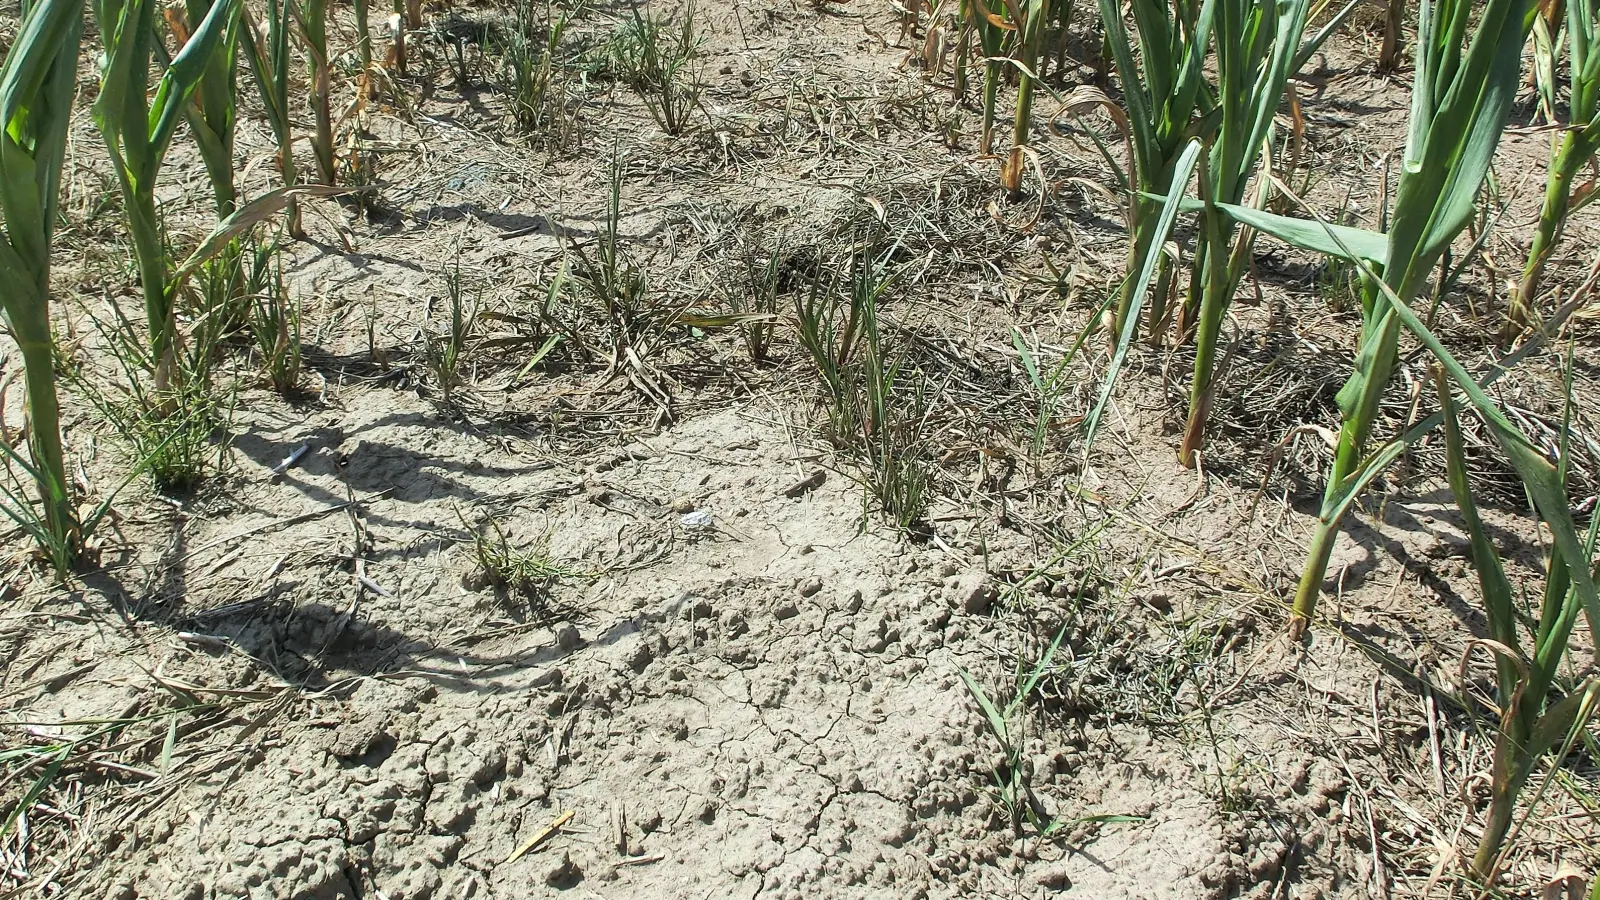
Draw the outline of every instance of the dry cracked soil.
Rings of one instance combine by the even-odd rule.
[[[114,900],[586,898],[1327,898],[1480,896],[1461,870],[1487,802],[1485,716],[1452,704],[1458,667],[1485,623],[1435,447],[1422,447],[1376,489],[1339,542],[1314,640],[1291,646],[1281,633],[1330,451],[1322,440],[1360,325],[1312,260],[1267,243],[1232,323],[1228,392],[1200,472],[1174,461],[1187,351],[1137,346],[1093,454],[1074,438],[1106,370],[1104,333],[1071,352],[1121,274],[1124,238],[1105,155],[1110,123],[1042,108],[1028,197],[1010,202],[975,147],[977,118],[889,2],[739,2],[697,9],[704,122],[667,136],[635,93],[587,60],[631,14],[593,3],[569,30],[578,135],[556,149],[516,132],[492,35],[508,14],[493,4],[430,5],[407,72],[361,104],[341,68],[341,156],[378,190],[365,204],[306,201],[306,235],[281,257],[306,347],[302,390],[285,399],[261,386],[248,352],[232,349],[223,464],[190,496],[162,496],[140,478],[118,496],[95,570],[63,586],[43,574],[13,534],[1,623],[5,895]],[[883,330],[919,387],[896,400],[919,408],[930,506],[909,531],[882,517],[863,494],[870,467],[826,440],[817,374],[787,319],[807,279],[845,262],[873,228],[897,279],[884,296]],[[106,372],[106,303],[137,307],[111,181],[88,111],[96,84],[87,63],[63,210],[57,313],[86,375],[67,392],[67,437],[79,479],[103,494],[129,470],[129,455],[83,394]],[[1361,19],[1310,64],[1301,83],[1311,201],[1369,221],[1382,196],[1382,154],[1403,140],[1405,81],[1374,71],[1371,22]],[[1548,782],[1495,896],[1535,897],[1566,867],[1600,868],[1594,760],[1579,753]],[[621,194],[614,236],[668,321],[607,344],[603,317],[574,308],[571,333],[528,328],[607,237],[610,184]],[[782,318],[765,358],[753,359],[728,315],[754,250],[779,255]],[[1517,489],[1473,432],[1475,465],[1502,489],[1484,504],[1519,584],[1533,584],[1541,549]],[[1542,131],[1518,127],[1502,149],[1508,240],[1522,240],[1542,182]],[[169,230],[179,243],[205,233],[208,198],[198,160],[180,138],[160,183]],[[460,385],[444,395],[428,354],[448,319],[451,278],[464,279],[480,317]],[[1529,424],[1561,422],[1560,352],[1551,349],[1497,386]],[[1484,354],[1493,284],[1474,269],[1440,310],[1463,354]],[[238,138],[247,193],[273,185],[272,135],[247,97]],[[1576,332],[1577,426],[1592,435],[1599,398],[1592,318]],[[1093,44],[1070,42],[1052,77],[1058,94],[1094,79]],[[1382,427],[1404,426],[1428,372],[1408,356]],[[1029,376],[1022,347],[1061,373],[1049,399]],[[1573,221],[1570,248],[1596,239],[1593,211]],[[484,554],[515,555],[516,578],[496,578]],[[1557,278],[1582,274],[1576,250],[1556,260]],[[1575,487],[1592,495],[1597,467],[1576,466]]]

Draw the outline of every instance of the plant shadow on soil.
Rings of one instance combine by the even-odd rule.
[[[352,534],[367,535],[369,527],[401,532],[419,527],[419,521],[385,515],[372,510],[373,500],[394,501],[408,508],[447,497],[462,509],[491,511],[518,498],[474,489],[462,475],[516,478],[550,470],[552,465],[497,466],[427,453],[362,437],[369,432],[416,426],[468,435],[468,428],[425,412],[392,412],[351,430],[325,426],[302,432],[296,442],[314,448],[275,480],[310,501],[314,509],[264,528],[249,529],[191,547],[183,514],[172,516],[162,554],[151,570],[156,576],[139,586],[118,579],[116,565],[82,576],[87,593],[100,595],[96,605],[117,610],[131,628],[141,621],[190,635],[193,645],[215,656],[240,651],[286,682],[304,690],[324,690],[352,675],[371,676],[402,670],[456,690],[495,691],[494,682],[477,680],[487,668],[546,666],[578,649],[579,644],[563,643],[515,657],[479,656],[455,646],[449,648],[379,623],[362,609],[383,589],[358,577],[349,534],[340,546],[317,553],[319,577],[274,577],[267,589],[194,609],[190,599],[205,592],[194,589],[247,545],[288,524],[328,518],[353,517]],[[580,613],[548,591],[493,588],[501,613],[516,627],[584,621]],[[284,461],[285,446],[253,431],[234,435],[229,446],[267,471]],[[465,522],[430,526],[433,540],[443,545],[470,544],[475,537]],[[402,558],[413,548],[365,546],[360,554],[362,565]],[[331,591],[349,600],[342,606],[295,602],[300,595],[327,596]],[[196,573],[195,558],[212,549],[224,555]],[[624,635],[605,633],[590,642],[604,645]],[[581,484],[544,495],[565,496],[581,490]]]

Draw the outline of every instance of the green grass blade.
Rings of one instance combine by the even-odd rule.
[[[964,683],[982,710],[991,728],[1002,744],[1009,748],[1008,726],[1005,718],[993,704],[986,694],[967,671],[960,669],[959,674]]]

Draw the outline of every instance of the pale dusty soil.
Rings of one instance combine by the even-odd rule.
[[[750,2],[734,23],[705,11],[708,130],[668,139],[625,87],[590,86],[584,146],[549,156],[517,144],[493,88],[454,86],[438,44],[421,41],[408,111],[379,102],[364,113],[385,207],[370,218],[315,204],[285,266],[306,311],[307,395],[291,404],[246,382],[233,415],[228,469],[190,498],[160,498],[138,483],[121,498],[99,571],[62,590],[16,559],[1,637],[7,746],[39,749],[118,719],[120,729],[79,743],[3,844],[10,895],[95,898],[934,897],[1470,897],[1451,860],[1474,843],[1489,744],[1443,697],[1482,613],[1433,449],[1407,461],[1341,541],[1315,641],[1291,648],[1280,635],[1328,451],[1313,434],[1298,435],[1269,474],[1266,453],[1298,424],[1329,425],[1357,319],[1319,296],[1305,258],[1262,246],[1263,301],[1238,307],[1236,385],[1202,478],[1173,460],[1184,356],[1140,349],[1090,465],[1057,426],[1037,467],[1026,452],[1036,406],[1010,335],[1016,326],[1058,360],[1103,298],[1123,251],[1103,164],[1088,141],[1039,135],[1054,193],[1009,206],[974,150],[972,111],[954,150],[935,137],[949,91],[908,64],[888,5],[859,0],[826,8]],[[488,309],[516,313],[549,287],[567,236],[582,242],[600,226],[612,147],[623,156],[622,240],[660,292],[698,310],[718,310],[740,245],[777,242],[827,261],[880,209],[909,272],[885,308],[898,340],[947,392],[936,409],[929,535],[907,536],[864,510],[856,466],[819,440],[804,352],[783,335],[769,364],[751,364],[731,333],[675,331],[655,362],[673,396],[669,417],[606,365],[570,362],[516,381],[528,349],[481,353],[459,409],[443,409],[417,357],[422,330],[439,328],[443,271],[457,258]],[[1399,140],[1404,86],[1371,74],[1364,37],[1340,43],[1305,86],[1319,202],[1375,209],[1378,158]],[[62,312],[93,354],[92,313],[107,293],[132,301],[115,229],[94,204],[106,187],[92,127],[81,123],[69,196]],[[1510,896],[1535,895],[1563,860],[1592,875],[1600,865],[1593,759],[1577,758],[1529,826],[1503,886]],[[1006,760],[960,673],[1003,702],[1057,633],[1064,642],[1022,717],[1023,780],[1060,830],[1013,829],[994,786]],[[485,586],[471,554],[473,530],[491,518],[520,546],[541,546],[566,574],[532,597]],[[69,401],[70,443],[95,485],[112,482],[126,462],[87,404]],[[1487,515],[1526,580],[1540,559],[1514,489],[1486,453],[1482,470],[1506,486]],[[178,234],[204,230],[200,168],[180,150],[163,182]],[[1502,385],[1534,422],[1560,420],[1554,355]],[[1481,273],[1442,309],[1453,343],[1482,358]],[[1071,368],[1061,424],[1091,403],[1106,357],[1098,337]],[[269,184],[267,129],[250,117],[239,136],[252,190]],[[49,762],[35,753],[6,757],[5,804],[13,810]],[[1505,248],[1522,239],[1541,177],[1531,174],[1506,215]],[[1579,349],[1580,429],[1595,416],[1592,325]],[[1576,280],[1597,229],[1592,211],[1576,223],[1561,277]],[[1510,139],[1502,168],[1518,172],[1542,159],[1542,134]],[[1397,386],[1390,427],[1407,417],[1410,393]],[[280,478],[269,471],[302,443],[309,451]],[[519,849],[556,821],[562,827],[515,860]]]

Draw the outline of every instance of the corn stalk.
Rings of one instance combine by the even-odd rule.
[[[30,462],[22,464],[34,482],[43,510],[36,516],[23,504],[4,509],[45,551],[58,571],[66,571],[76,559],[81,543],[64,465],[49,305],[50,259],[60,180],[75,90],[75,72],[82,30],[82,0],[36,0],[22,4],[20,30],[0,69],[0,212],[5,229],[0,235],[0,313],[23,358]]]
[[[1596,40],[1600,27],[1600,0],[1567,0],[1565,33],[1570,71],[1570,86],[1567,105],[1567,123],[1554,144],[1542,209],[1523,273],[1511,300],[1508,327],[1513,333],[1524,330],[1536,323],[1540,287],[1549,259],[1561,238],[1568,216],[1595,196],[1594,184],[1575,190],[1573,185],[1580,170],[1600,153],[1600,46]],[[1559,40],[1550,52],[1559,54]]]
[[[1000,170],[1001,185],[1014,198],[1020,196],[1024,157],[1024,152],[1032,126],[1032,104],[1040,57],[1040,51],[1051,9],[1051,0],[1007,0],[1016,25],[1017,43],[1015,50],[1015,61],[1018,71],[1018,94],[1014,120],[1012,147]]]
[[[984,80],[982,100],[982,125],[980,135],[980,153],[987,155],[992,152],[999,84],[1003,73],[1004,61],[1001,55],[1006,32],[1016,27],[991,11],[983,0],[962,0],[963,16],[977,36],[980,49],[984,56]]]
[[[1180,461],[1192,467],[1194,452],[1203,445],[1222,324],[1249,259],[1255,233],[1248,228],[1240,231],[1233,220],[1216,207],[1215,203],[1242,204],[1270,137],[1288,80],[1310,53],[1302,51],[1302,42],[1313,1],[1291,0],[1270,4],[1241,0],[1216,0],[1214,29],[1217,125],[1206,164],[1201,171],[1202,198],[1209,204],[1201,216],[1200,235],[1184,322],[1196,321],[1196,354],[1189,400],[1189,419],[1180,450]]]
[[[1392,375],[1404,312],[1389,299],[1398,296],[1402,306],[1421,295],[1435,264],[1473,217],[1476,198],[1492,160],[1519,83],[1521,56],[1536,8],[1532,0],[1495,0],[1482,4],[1469,40],[1468,29],[1473,18],[1472,0],[1440,0],[1419,5],[1419,28],[1408,137],[1388,233],[1369,276],[1364,279],[1362,336],[1353,374],[1337,397],[1343,420],[1323,506],[1294,601],[1290,634],[1301,637],[1313,616],[1327,566],[1348,502],[1338,502],[1359,470],[1382,395]]]
[[[372,43],[370,29],[370,0],[353,0],[353,5],[357,43],[357,52],[363,74],[368,73],[372,68],[373,58]]]
[[[312,111],[314,123],[312,146],[319,182],[325,185],[335,185],[336,177],[334,139],[331,109],[331,63],[328,51],[328,0],[304,0],[293,7],[294,15],[308,59],[310,82],[307,99]]]
[[[405,0],[393,0],[389,23],[392,36],[392,43],[386,65],[402,76],[406,74],[407,49],[406,44],[406,28],[407,30]]]
[[[1404,47],[1403,25],[1405,16],[1405,0],[1387,0],[1384,4],[1384,28],[1378,63],[1378,70],[1384,72],[1393,72],[1398,70]]]
[[[100,94],[94,106],[94,117],[106,143],[120,187],[139,271],[150,338],[151,363],[156,369],[158,387],[169,377],[176,330],[174,311],[175,292],[169,284],[164,236],[155,200],[155,183],[176,129],[187,113],[195,88],[205,76],[213,55],[235,20],[233,0],[222,0],[211,7],[190,37],[163,72],[153,92],[147,92],[148,78],[159,40],[155,25],[157,0],[94,0],[94,11],[105,45],[100,74]]]
[[[293,187],[299,179],[293,153],[293,129],[290,114],[289,85],[292,62],[289,42],[290,0],[265,0],[266,18],[264,31],[260,29],[245,5],[242,10],[241,42],[278,148],[277,159],[284,188]],[[299,237],[302,233],[297,201],[291,199],[287,214],[288,229],[291,235]]]
[[[1134,276],[1148,255],[1160,252],[1160,244],[1154,240],[1162,198],[1170,191],[1175,163],[1192,133],[1203,104],[1208,104],[1203,71],[1216,0],[1206,0],[1198,6],[1191,0],[1180,0],[1170,5],[1162,0],[1134,0],[1132,8],[1139,44],[1139,56],[1135,58],[1119,0],[1098,0],[1106,45],[1112,56],[1121,85],[1133,160],[1133,189],[1129,204],[1130,241],[1126,275],[1117,300],[1116,333],[1121,334],[1134,304]],[[1162,257],[1149,318],[1153,335],[1165,316],[1165,300],[1172,273],[1172,260]]]

